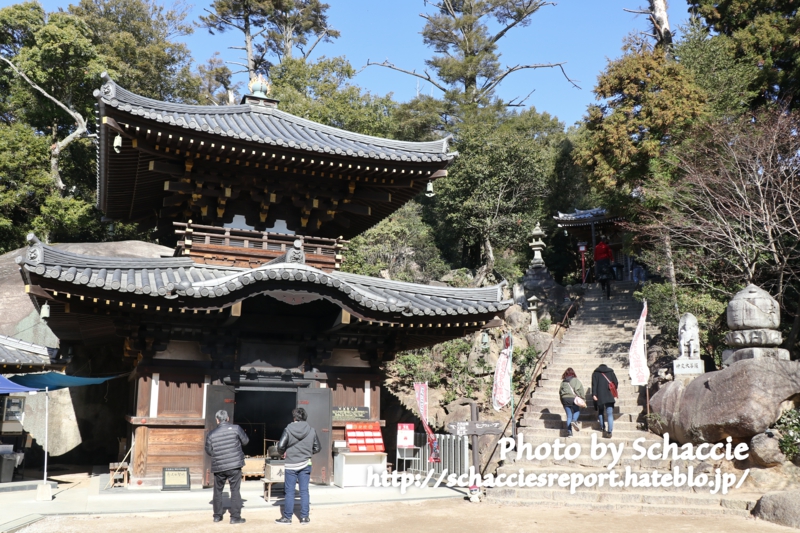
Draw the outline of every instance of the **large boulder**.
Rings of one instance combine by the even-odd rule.
[[[792,490],[794,491],[776,492],[771,492],[764,495],[757,503],[753,513],[756,517],[789,527],[800,528],[800,490]]]
[[[530,315],[522,309],[520,305],[515,304],[509,307],[504,314],[504,320],[511,328],[519,330],[526,329],[530,323]]]
[[[705,374],[693,380],[685,387],[677,381],[666,384],[651,398],[651,410],[659,415],[664,421],[659,425],[675,440],[681,443],[720,442],[729,436],[735,439],[747,440],[764,431],[776,422],[785,407],[784,402],[794,399],[800,395],[800,362],[771,359],[749,359],[736,362],[724,370]]]
[[[750,442],[750,458],[757,464],[765,467],[769,467],[781,465],[786,459],[785,455],[781,452],[779,445],[779,438],[770,432],[765,433],[761,433],[753,437]]]

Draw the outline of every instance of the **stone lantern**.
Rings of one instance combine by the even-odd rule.
[[[530,268],[536,269],[545,267],[545,264],[541,254],[546,246],[542,239],[546,235],[541,228],[538,222],[532,234],[533,240],[528,245],[534,250],[534,257],[530,264]]]
[[[528,305],[528,309],[531,314],[531,318],[530,331],[538,331],[539,327],[538,322],[538,311],[537,311],[539,299],[534,295],[527,299]]]

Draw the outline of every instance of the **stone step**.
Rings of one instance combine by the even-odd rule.
[[[557,421],[562,424],[565,419],[565,412],[563,409],[559,411],[554,411],[542,410],[541,412],[527,411],[524,417],[521,418],[520,421],[526,421],[525,425],[532,426],[533,422],[546,420],[549,421]],[[618,421],[627,422],[637,422],[640,413],[621,412],[617,411],[613,413],[615,423]],[[590,422],[597,420],[597,412],[588,408],[581,411],[579,421]]]
[[[548,396],[536,397],[529,402],[528,409],[532,412],[538,413],[545,410],[552,412],[565,412],[557,392]],[[621,397],[615,403],[615,411],[636,410],[644,409],[646,405],[641,405],[636,397]],[[587,407],[581,409],[583,411],[594,410],[593,400],[587,400]]]
[[[618,444],[621,442],[625,444],[625,449],[631,449],[632,443],[635,439],[644,438],[648,441],[657,442],[661,442],[655,435],[641,430],[614,430],[612,438],[603,438],[600,432],[596,430],[588,429],[573,433],[573,437],[570,438],[570,442],[577,442],[582,448],[587,449],[591,446],[592,440],[592,434],[596,435],[597,442],[611,443]],[[563,442],[565,438],[561,433],[563,431],[559,429],[536,429],[525,427],[520,427],[517,434],[524,434],[525,442],[529,442],[535,446],[545,443],[553,444],[557,438]]]
[[[564,429],[566,416],[559,419],[524,419],[520,421],[520,426],[533,429],[556,429],[560,430]],[[587,430],[600,431],[601,427],[595,416],[581,416],[579,419],[579,426],[581,431]],[[638,429],[637,423],[621,418],[615,418],[614,425],[614,431],[633,431]]]
[[[681,504],[667,504],[611,503],[587,501],[574,499],[564,501],[560,500],[537,498],[507,498],[495,496],[492,491],[486,501],[502,505],[507,505],[533,507],[561,507],[573,509],[585,509],[605,511],[614,511],[669,515],[695,515],[699,516],[724,515],[751,517],[750,511],[720,506],[709,506],[703,505],[697,506]]]

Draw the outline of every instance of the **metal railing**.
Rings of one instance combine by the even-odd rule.
[[[435,476],[441,474],[443,470],[447,469],[448,474],[460,474],[469,473],[470,464],[469,439],[465,436],[458,436],[447,434],[434,434],[439,444],[441,462],[436,463],[428,462],[430,454],[430,449],[427,443],[427,435],[423,433],[414,433],[414,443],[420,450],[420,460],[417,468],[410,467],[406,471],[426,475],[432,469]]]
[[[483,466],[481,474],[483,475],[490,464],[498,446],[499,440],[504,437],[506,432],[512,423],[516,424],[518,419],[527,405],[526,397],[528,400],[531,394],[535,391],[536,383],[543,371],[548,354],[552,364],[554,355],[553,346],[558,334],[559,330],[564,328],[564,325],[569,318],[571,312],[575,305],[573,302],[554,332],[553,337],[548,346],[538,360],[528,384],[527,385],[520,396],[520,400],[513,411],[502,433],[496,436],[491,446],[491,451]]]

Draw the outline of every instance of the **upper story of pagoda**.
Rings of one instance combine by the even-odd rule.
[[[349,239],[376,224],[423,190],[429,182],[443,176],[456,153],[448,151],[448,138],[430,142],[405,142],[352,133],[294,116],[278,109],[276,100],[263,96],[246,96],[240,106],[199,106],[170,103],[142,97],[125,90],[104,74],[104,85],[94,93],[98,100],[97,116],[99,135],[98,172],[98,206],[109,219],[158,226],[166,233],[172,233],[173,222],[189,222],[221,227],[232,223],[235,216],[242,216],[250,229],[262,231],[283,220],[287,229],[301,235]]]

